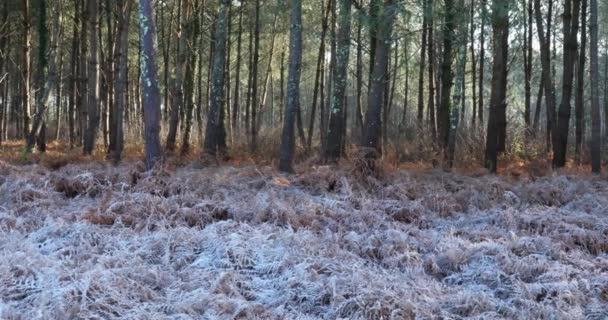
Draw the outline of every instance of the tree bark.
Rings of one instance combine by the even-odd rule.
[[[22,122],[23,136],[27,137],[29,130],[30,113],[31,93],[30,83],[31,75],[30,64],[31,56],[30,58],[31,48],[31,27],[30,4],[29,0],[23,0],[23,40],[22,63],[21,67],[22,69]]]
[[[493,57],[492,88],[490,104],[490,111],[488,120],[485,159],[485,166],[491,173],[497,173],[497,158],[500,148],[501,113],[506,109],[506,95],[508,64],[508,48],[509,26],[509,2],[498,0],[493,0],[492,9],[493,42],[495,45],[493,49]]]
[[[232,129],[233,137],[236,137],[239,131],[239,126],[240,100],[240,88],[241,62],[242,40],[242,32],[243,34],[242,25],[244,5],[239,8],[238,32],[237,41],[236,66],[235,84],[233,97],[232,118]]]
[[[130,18],[132,0],[118,0],[117,4],[119,12],[118,15],[118,32],[117,30],[118,44],[115,53],[115,69],[114,88],[113,92],[114,96],[114,115],[111,122],[111,130],[114,134],[110,138],[110,150],[109,154],[114,163],[118,163],[122,158],[122,153],[124,146],[124,138],[123,123],[125,104],[125,91],[127,79],[128,37],[129,22]]]
[[[332,87],[331,94],[330,116],[328,130],[328,140],[326,145],[325,156],[328,161],[336,162],[340,157],[343,144],[344,118],[344,112],[348,74],[347,75],[350,49],[351,15],[351,5],[350,0],[338,0],[339,4],[339,25],[337,34],[336,65],[333,71],[334,86]]]
[[[599,101],[599,76],[598,29],[598,7],[597,0],[590,0],[590,69],[591,77],[590,81],[591,87],[591,113],[592,131],[591,144],[590,148],[591,152],[592,172],[598,174],[601,172],[601,119]]]
[[[578,63],[576,69],[576,85],[575,108],[575,162],[580,165],[583,142],[584,126],[584,104],[585,68],[586,56],[587,34],[587,0],[582,0],[581,9],[581,24],[580,49],[578,53]]]
[[[260,39],[260,0],[255,0],[255,19],[254,26],[255,24],[254,39],[254,48],[252,64],[252,70],[251,101],[251,143],[250,147],[251,151],[255,153],[257,150],[257,137],[258,131],[256,123],[257,119],[257,108],[259,99],[258,94],[258,67],[259,61]]]
[[[308,151],[310,151],[312,146],[312,139],[314,131],[314,125],[316,118],[317,101],[319,100],[319,94],[321,83],[323,80],[322,74],[323,74],[325,50],[325,40],[328,28],[329,17],[331,10],[331,4],[333,0],[329,0],[323,16],[319,50],[318,52],[313,92],[313,96],[311,110],[311,115],[309,120],[308,133],[306,145]],[[321,105],[324,97],[323,94],[320,95]]]
[[[441,66],[441,100],[438,113],[439,139],[439,144],[446,152],[450,130],[450,117],[452,105],[450,100],[452,99],[451,93],[453,85],[454,73],[452,68],[453,60],[453,47],[454,35],[456,28],[455,19],[456,14],[454,6],[454,0],[445,0],[445,14],[443,32],[443,54]]]
[[[97,134],[99,127],[99,62],[98,40],[97,36],[99,27],[97,15],[98,15],[98,0],[88,0],[87,5],[87,11],[89,44],[90,48],[89,52],[88,71],[88,85],[87,114],[88,116],[86,129],[84,133],[83,148],[83,152],[86,156],[92,154],[96,142]]]
[[[172,152],[175,150],[177,133],[180,120],[180,112],[182,112],[184,101],[184,93],[183,89],[184,75],[184,70],[188,61],[187,48],[187,44],[188,40],[186,35],[190,18],[190,14],[191,8],[189,0],[180,0],[180,6],[178,9],[178,26],[177,55],[177,59],[175,71],[175,79],[173,80],[171,92],[171,108],[169,114],[169,125],[165,144],[165,148],[168,152]]]
[[[37,7],[39,14],[39,55],[38,67],[42,80],[45,71],[48,65],[48,74],[43,89],[43,93],[39,95],[37,103],[37,109],[32,120],[32,125],[26,140],[26,152],[31,153],[38,137],[40,143],[38,144],[40,151],[44,152],[46,148],[44,142],[45,136],[41,129],[45,129],[44,120],[44,114],[49,106],[56,79],[56,58],[58,35],[60,20],[60,12],[55,16],[53,24],[53,33],[51,41],[51,49],[47,59],[46,54],[48,43],[48,30],[46,26],[46,1],[37,1]]]
[[[542,19],[542,15],[540,3],[540,0],[534,0],[535,14],[536,18],[537,32],[540,44],[542,71],[542,75],[544,86],[545,100],[547,119],[547,141],[552,140],[553,124],[554,112],[556,103],[555,100],[555,91],[551,71],[551,64],[550,41],[548,37],[551,31],[550,24],[551,19],[549,17],[547,29],[547,37],[545,35]]]
[[[280,155],[279,170],[285,172],[293,172],[292,164],[295,150],[295,120],[299,99],[299,91],[302,59],[302,5],[300,0],[292,0],[290,39],[289,65],[287,89],[287,102],[285,108],[285,114],[283,126],[280,150]]]
[[[423,123],[424,105],[424,76],[426,61],[427,37],[428,23],[428,19],[430,15],[429,8],[428,10],[429,5],[428,0],[422,0],[423,6],[423,13],[422,32],[420,44],[420,58],[419,67],[418,90],[418,103],[417,116],[418,124],[421,128]]]
[[[227,31],[227,25],[228,21],[227,12],[230,5],[230,0],[220,0],[220,9],[216,24],[215,33],[213,37],[215,44],[215,52],[213,58],[210,105],[209,112],[207,119],[207,123],[205,139],[203,147],[204,151],[203,155],[209,157],[213,160],[217,156],[220,146],[222,131],[222,114],[224,91],[224,86],[225,74],[224,70],[225,64],[225,59]]]
[[[366,113],[364,128],[364,135],[360,144],[362,155],[367,160],[369,168],[373,169],[372,161],[377,158],[381,152],[380,148],[381,128],[381,116],[385,90],[387,85],[387,77],[386,73],[390,51],[391,37],[393,22],[396,12],[396,4],[394,0],[385,0],[381,15],[378,24],[375,46],[375,54],[373,62],[373,68],[368,97],[368,109]]]
[[[485,81],[484,77],[485,73],[485,33],[487,14],[487,0],[481,0],[481,12],[480,41],[479,66],[479,79],[478,110],[478,117],[479,123],[483,128],[484,122],[484,110],[485,106],[484,101],[484,89]]]
[[[565,167],[566,162],[566,158],[571,110],[571,101],[573,85],[574,67],[576,60],[576,54],[578,47],[578,42],[577,37],[579,24],[580,0],[564,0],[563,29],[564,42],[563,47],[562,91],[561,102],[559,108],[556,130],[553,135],[553,166],[557,168]]]
[[[160,93],[158,88],[156,58],[155,42],[156,32],[153,15],[153,8],[151,4],[151,0],[139,0],[139,20],[140,27],[142,56],[141,63],[141,71],[142,73],[141,82],[143,101],[144,134],[146,161],[146,169],[151,170],[156,164],[162,160],[162,150],[159,136],[161,115],[160,104]]]

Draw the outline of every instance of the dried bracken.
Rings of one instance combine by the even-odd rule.
[[[52,166],[34,165],[15,167],[0,162],[0,319],[450,319],[607,319],[608,307],[608,182],[591,177],[558,175],[531,180],[484,176],[471,177],[433,170],[385,172],[383,179],[369,179],[364,183],[349,168],[318,167],[293,176],[282,176],[269,167],[233,167],[162,169],[146,173],[135,163],[114,167],[93,162],[89,164]]]

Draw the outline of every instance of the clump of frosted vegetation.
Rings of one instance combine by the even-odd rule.
[[[69,165],[53,172],[37,166],[15,167],[0,163],[0,319],[446,319],[608,319],[608,182],[592,177],[551,176],[533,181],[512,181],[496,177],[471,177],[432,171],[391,173],[383,180],[361,183],[347,172],[322,167],[285,179],[269,168],[180,169],[141,173],[135,165],[112,167],[101,164]]]

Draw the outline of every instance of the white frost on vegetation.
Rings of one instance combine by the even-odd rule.
[[[15,167],[0,163],[0,319],[465,319],[608,319],[608,182],[592,177],[553,176],[525,182],[513,182],[497,177],[476,178],[437,172],[397,172],[365,189],[348,173],[322,168],[285,180],[268,168],[179,169],[174,172],[139,173],[134,165],[115,168],[101,164],[69,165],[52,173],[39,166]]]

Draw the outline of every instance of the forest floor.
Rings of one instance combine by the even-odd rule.
[[[140,162],[131,160],[119,166],[89,159],[60,162],[51,155],[32,163],[0,160],[0,319],[451,319],[608,319],[608,179],[565,172],[539,177],[516,174],[496,176],[470,173],[449,173],[432,169],[388,169],[381,179],[360,178],[346,165],[340,167],[318,166],[302,167],[295,175],[283,176],[270,166],[234,165],[200,169],[187,165],[142,173]]]

